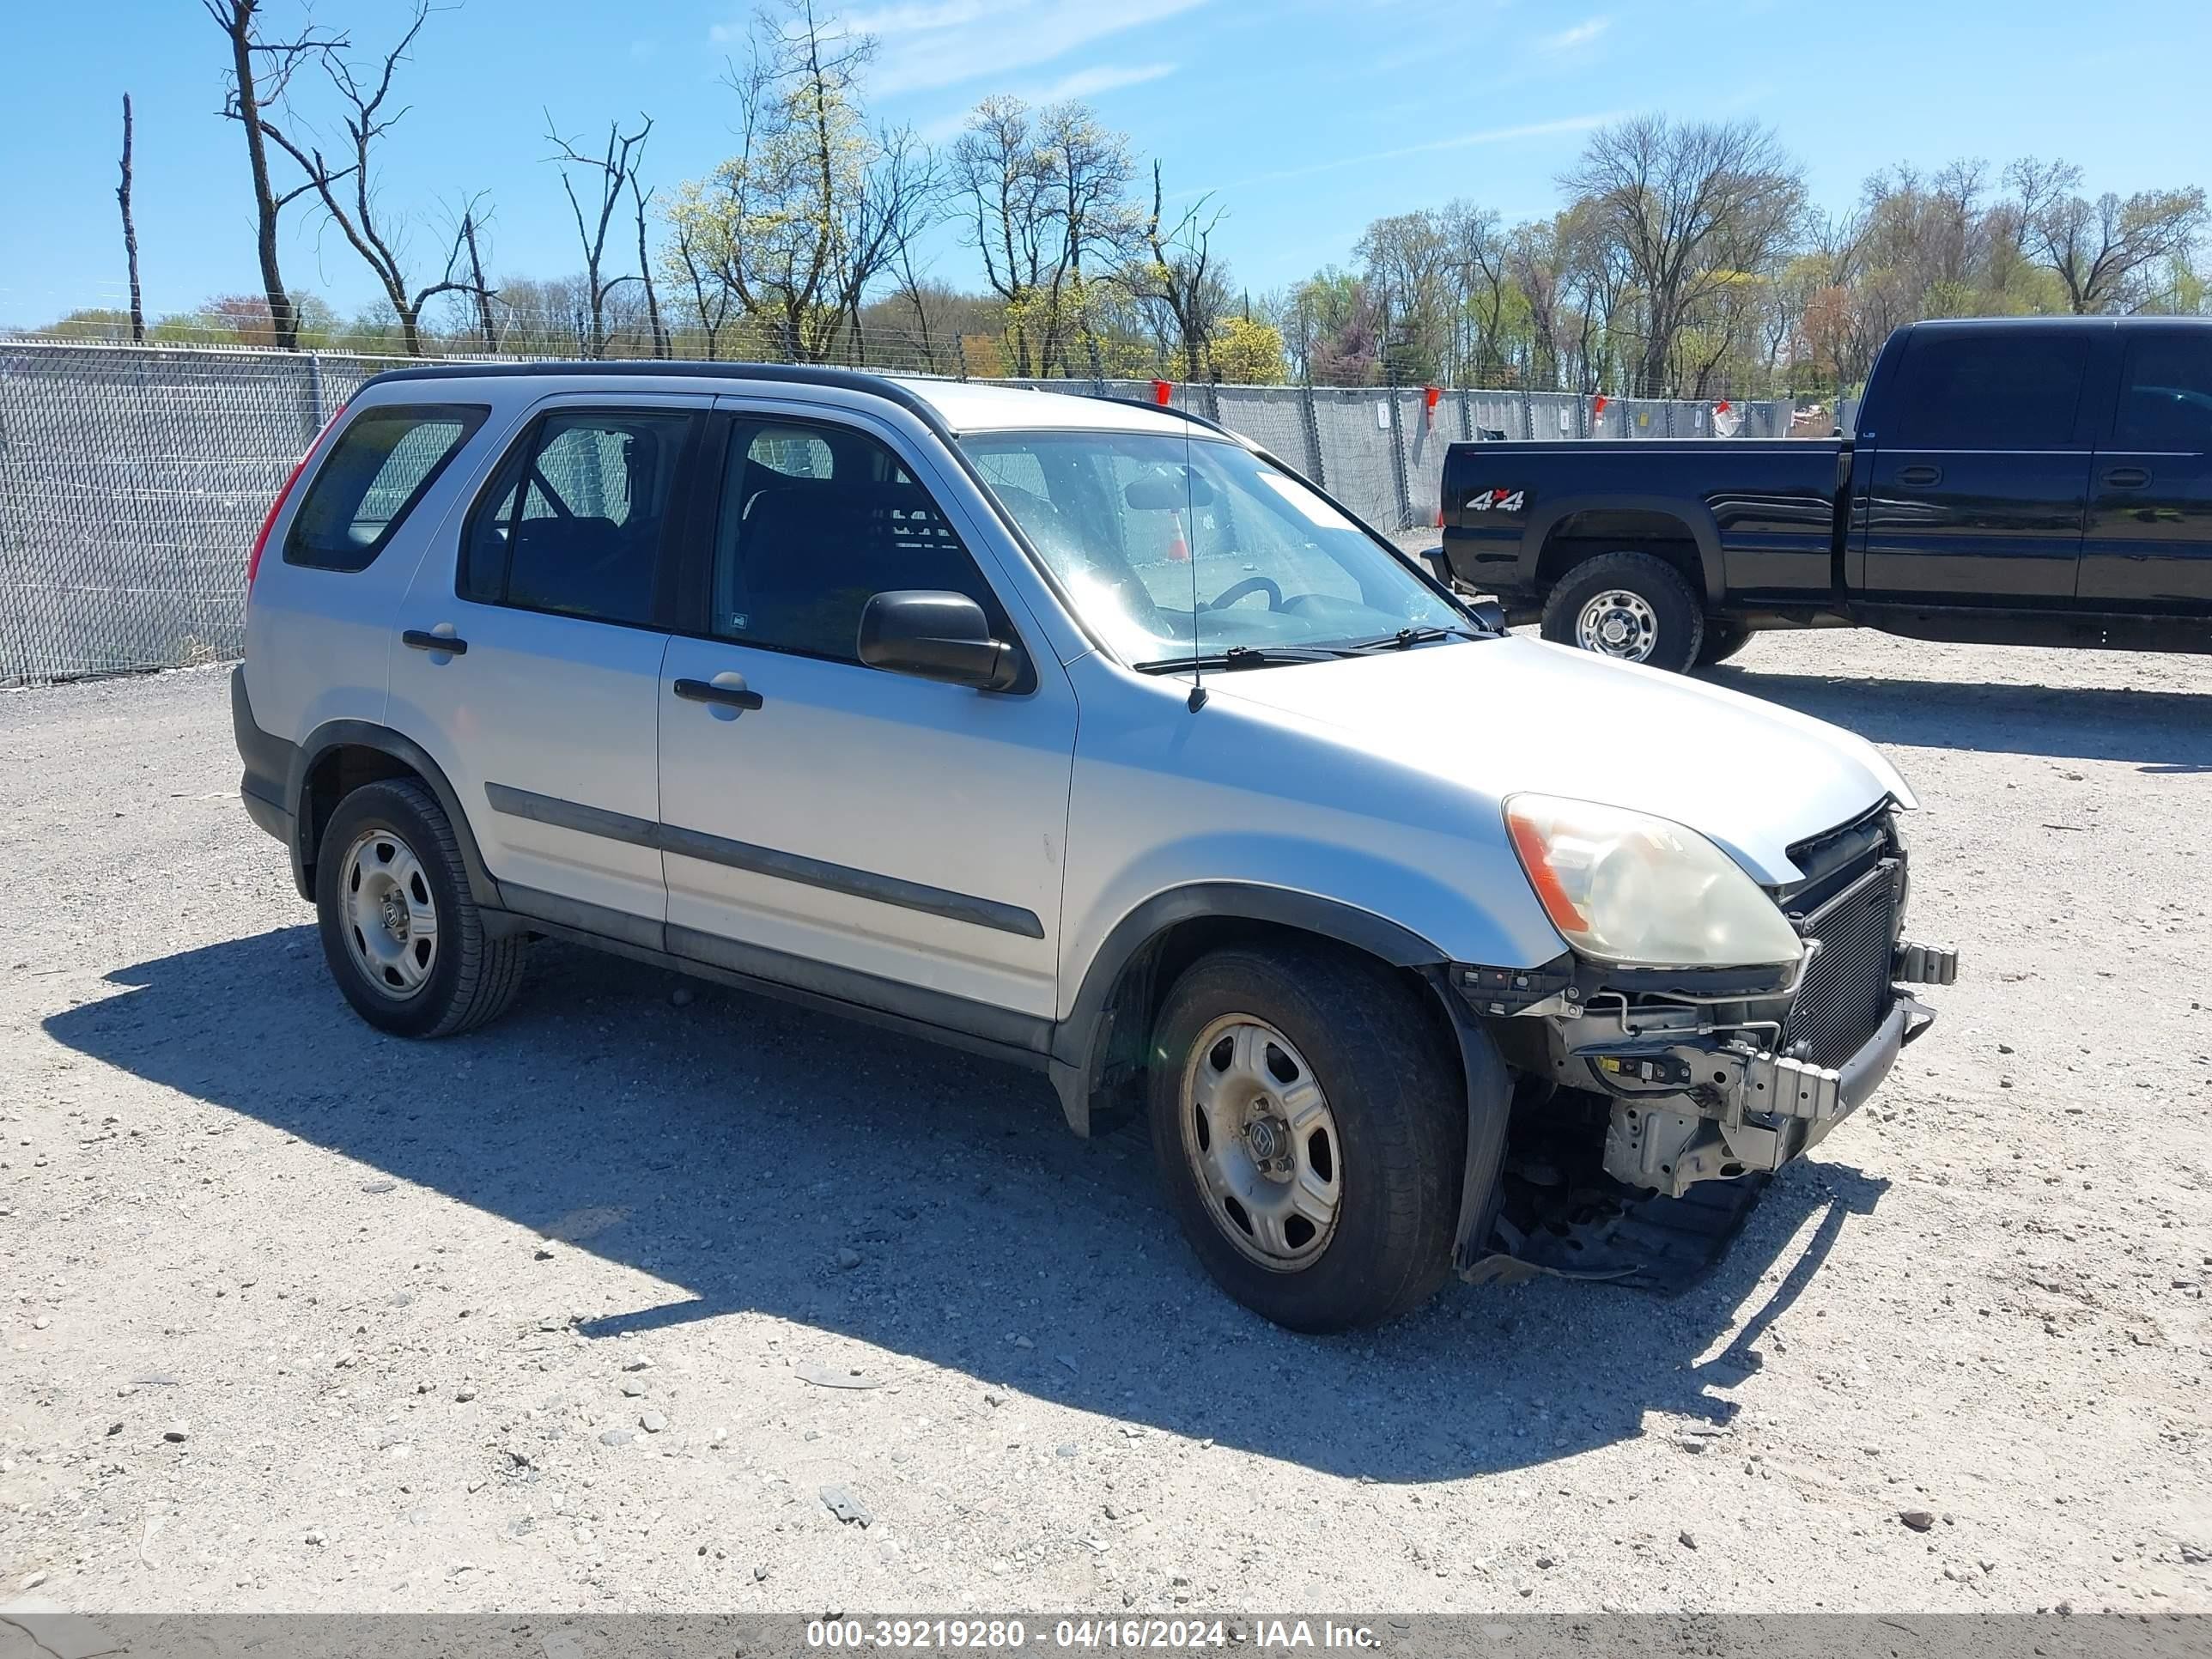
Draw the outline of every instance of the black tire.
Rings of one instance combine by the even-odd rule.
[[[1663,560],[1647,552],[1623,551],[1601,555],[1572,568],[1552,591],[1546,602],[1541,620],[1541,635],[1548,641],[1577,647],[1577,622],[1588,604],[1607,592],[1619,591],[1633,596],[1647,607],[1656,626],[1649,654],[1639,659],[1649,665],[1676,672],[1685,672],[1697,662],[1705,631],[1701,600],[1680,572]]]
[[[1386,969],[1321,947],[1268,949],[1239,945],[1202,957],[1176,981],[1156,1024],[1150,1107],[1152,1136],[1164,1186],[1183,1231],[1207,1271],[1231,1296],[1276,1324],[1304,1333],[1332,1333],[1382,1322],[1411,1311],[1434,1293],[1449,1273],[1467,1138],[1466,1091],[1455,1054],[1411,990]],[[1339,1193],[1333,1226],[1314,1256],[1296,1268],[1261,1266],[1231,1239],[1185,1146],[1185,1072],[1207,1061],[1196,1045],[1215,1023],[1237,1014],[1272,1026],[1297,1048],[1325,1095],[1338,1146],[1328,1149]]]
[[[1721,623],[1707,623],[1697,659],[1697,666],[1711,666],[1728,660],[1742,650],[1753,636],[1754,630],[1742,625]]]
[[[346,1000],[366,1021],[383,1030],[413,1038],[438,1038],[474,1029],[507,1011],[520,988],[528,945],[521,935],[490,938],[467,886],[460,849],[453,827],[430,790],[414,780],[392,780],[367,784],[341,799],[320,839],[315,879],[319,931],[327,963]],[[426,978],[410,992],[380,990],[355,954],[344,892],[349,853],[357,841],[386,830],[414,854],[436,921],[435,949]]]

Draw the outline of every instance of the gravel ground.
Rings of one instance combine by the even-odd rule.
[[[2212,1276],[2212,993],[2203,963],[2212,894],[2212,664],[2175,659],[1948,647],[1842,634],[1761,639],[1716,678],[1857,728],[1891,749],[1921,792],[1914,930],[1962,946],[1965,977],[1875,1103],[1776,1183],[1717,1273],[1677,1300],[1555,1282],[1447,1291],[1419,1316],[1359,1340],[1300,1340],[1243,1314],[1201,1279],[1155,1196],[1137,1146],[1068,1139],[1041,1079],[608,958],[545,946],[514,1016],[466,1040],[417,1046],[376,1036],[340,1003],[276,848],[241,814],[221,671],[0,696],[7,937],[0,954],[0,1592],[98,1610],[1060,1608],[1717,1609],[2212,1609],[2204,1287]]]

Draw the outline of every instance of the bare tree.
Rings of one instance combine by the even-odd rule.
[[[1672,385],[1673,348],[1693,313],[1739,274],[1770,272],[1790,249],[1805,196],[1802,174],[1769,130],[1754,123],[1675,124],[1658,115],[1634,118],[1601,130],[1560,184],[1593,208],[1599,228],[1624,259],[1640,294],[1644,325],[1638,378],[1639,389],[1653,393]]]
[[[133,161],[133,121],[131,95],[126,91],[122,97],[123,136],[118,194],[126,256],[131,337],[134,343],[143,343],[145,331],[138,259],[138,249],[132,209]]]
[[[1135,298],[1163,306],[1173,320],[1182,357],[1182,375],[1194,380],[1212,377],[1212,343],[1228,301],[1227,290],[1211,247],[1211,238],[1226,210],[1211,206],[1211,193],[1202,196],[1170,226],[1164,218],[1162,168],[1155,161],[1152,210],[1144,227],[1144,249],[1151,257],[1127,262],[1120,272],[1122,283]]]
[[[649,280],[646,271],[610,276],[605,271],[607,239],[612,217],[625,190],[633,186],[653,121],[641,115],[641,125],[635,134],[622,134],[619,122],[611,121],[605,149],[598,155],[583,152],[558,133],[547,111],[547,137],[559,153],[551,158],[559,167],[584,257],[590,316],[587,351],[594,360],[605,355],[607,344],[606,307],[609,295],[627,282]],[[588,217],[570,173],[571,166],[597,176],[598,204]],[[641,208],[641,249],[643,241]]]
[[[872,151],[844,218],[844,228],[836,240],[836,274],[841,307],[848,316],[855,354],[861,350],[865,295],[882,276],[897,275],[902,291],[911,297],[915,289],[913,268],[914,246],[943,198],[943,186],[935,160],[908,128],[887,130],[872,139]],[[922,318],[923,344],[927,352],[927,317]]]
[[[426,0],[416,0],[408,28],[373,70],[363,70],[337,46],[325,46],[319,54],[327,77],[346,107],[341,118],[345,141],[344,166],[332,165],[310,136],[298,139],[269,118],[265,103],[258,124],[262,132],[297,163],[328,217],[375,275],[399,323],[403,348],[409,356],[422,356],[419,316],[427,301],[443,294],[471,292],[471,283],[459,274],[465,237],[458,225],[439,278],[419,287],[410,287],[406,268],[404,225],[381,220],[371,154],[406,114],[406,106],[390,107],[393,80],[431,13]]]
[[[636,173],[633,171],[629,182],[635,213],[639,265],[654,357],[665,360],[671,356],[669,335],[664,325],[652,273],[647,240],[647,205],[653,192],[649,190],[641,191]]]
[[[1352,252],[1362,262],[1363,285],[1378,315],[1386,371],[1393,380],[1419,381],[1438,375],[1453,330],[1449,283],[1450,255],[1436,213],[1425,210],[1381,217],[1370,223]]]
[[[486,284],[477,236],[478,228],[472,204],[462,215],[459,235],[468,252],[471,287],[477,307],[485,352],[498,353],[500,337],[493,301],[493,290]]]
[[[1006,301],[1018,375],[1066,369],[1066,340],[1086,326],[1085,265],[1113,267],[1143,241],[1143,221],[1129,210],[1125,196],[1135,167],[1126,137],[1104,126],[1087,106],[1072,101],[1034,112],[1018,98],[999,96],[978,104],[951,152],[949,187],[962,204],[969,242],[982,258],[987,282]]]
[[[667,255],[671,270],[689,290],[693,319],[703,337],[706,359],[714,362],[719,355],[719,337],[738,301],[736,289],[721,277],[714,258],[707,246],[708,234],[691,216],[670,214],[672,238]]]
[[[2108,191],[2092,201],[2080,195],[2081,169],[2063,161],[2045,164],[2027,157],[2008,169],[2008,179],[2018,196],[2021,244],[2028,256],[2058,276],[2072,311],[2077,314],[2137,308],[2155,296],[2142,290],[2145,270],[2189,250],[2205,222],[2207,198],[2200,187],[2142,191],[2124,198]]]
[[[1035,138],[1032,112],[1022,100],[1007,95],[984,99],[969,114],[965,130],[951,150],[951,179],[963,203],[970,245],[981,256],[987,283],[1007,304],[1017,376],[1033,372],[1030,319],[1033,298],[1045,284],[1056,251],[1047,202],[1050,186],[1050,167]]]
[[[914,313],[918,342],[925,368],[934,373],[937,368],[936,348],[932,337],[931,307],[915,264],[915,238],[902,238],[895,251],[893,266],[898,297],[905,301]]]
[[[1084,269],[1087,257],[1111,263],[1124,258],[1139,242],[1142,221],[1130,211],[1125,198],[1136,166],[1127,136],[1105,126],[1088,106],[1071,100],[1045,108],[1039,116],[1040,135],[1049,187],[1048,198],[1061,235],[1060,258],[1048,290],[1045,343],[1047,358],[1059,356],[1063,371],[1066,366],[1060,343],[1064,325],[1071,320],[1095,345]],[[1066,316],[1072,297],[1074,316]]]
[[[267,105],[281,102],[297,67],[308,58],[347,46],[346,38],[308,27],[294,39],[273,42],[260,39],[258,19],[262,0],[202,0],[204,9],[228,39],[232,58],[223,115],[240,123],[246,135],[257,216],[257,250],[264,295],[273,323],[275,344],[287,349],[297,348],[299,331],[297,308],[283,286],[278,259],[277,234],[281,210],[314,188],[312,181],[280,193],[272,186],[263,111]]]
[[[1454,313],[1472,325],[1472,350],[1455,349],[1455,368],[1478,385],[1486,384],[1485,375],[1496,379],[1504,368],[1504,316],[1511,284],[1508,269],[1508,242],[1495,211],[1456,200],[1444,209],[1441,222],[1449,268],[1457,279],[1462,298]]]

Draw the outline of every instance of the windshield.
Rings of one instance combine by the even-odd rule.
[[[1210,438],[1083,430],[972,434],[962,446],[1096,633],[1129,663],[1139,665],[1234,650],[1350,646],[1413,629],[1466,629],[1467,618],[1310,487],[1239,446]]]

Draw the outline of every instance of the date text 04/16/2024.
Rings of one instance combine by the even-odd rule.
[[[809,1621],[805,1632],[806,1646],[817,1650],[889,1650],[1005,1652],[1045,1646],[1064,1650],[1179,1650],[1222,1647],[1246,1635],[1219,1619],[1060,1619],[1049,1626],[1030,1628],[1023,1620],[1010,1619],[863,1620],[837,1619]],[[1249,1638],[1261,1650],[1294,1649],[1370,1651],[1382,1644],[1371,1627],[1327,1620],[1263,1619],[1253,1621]]]

